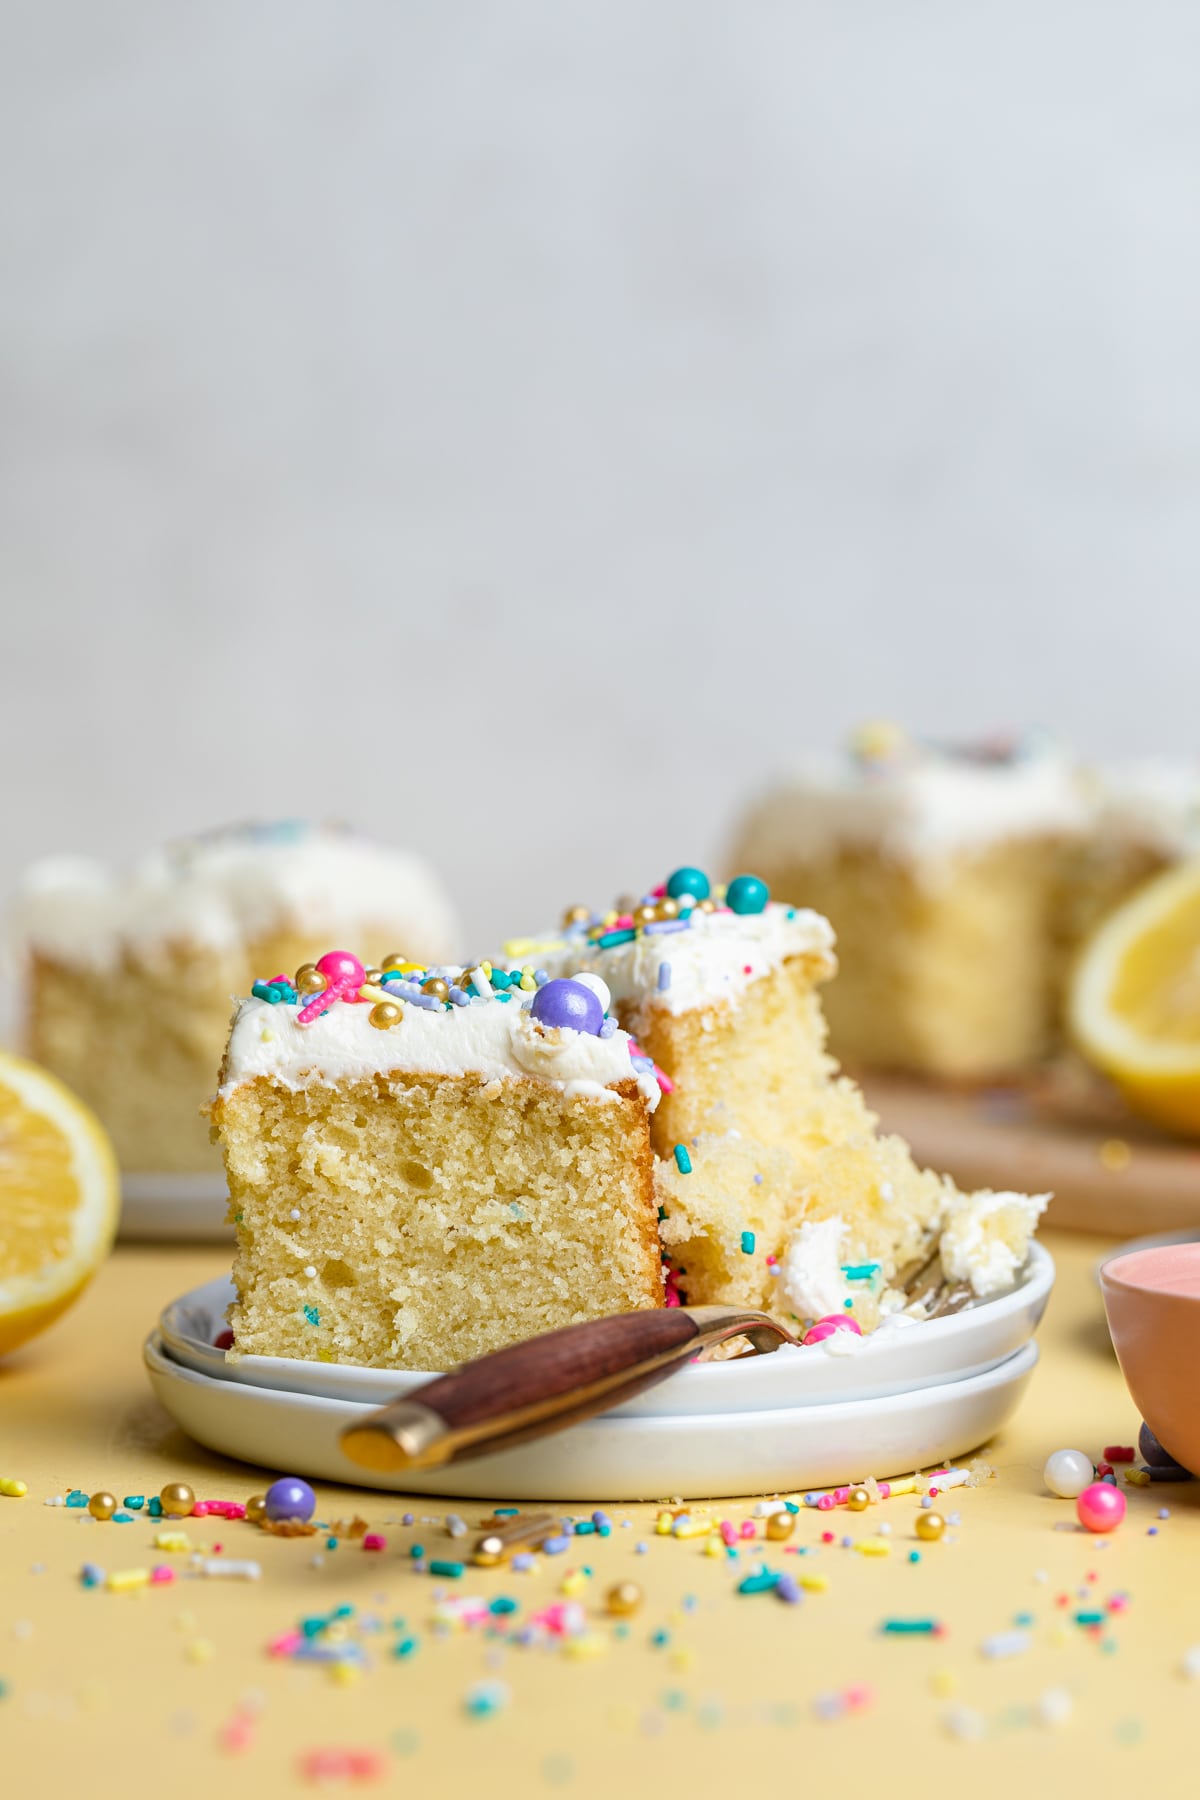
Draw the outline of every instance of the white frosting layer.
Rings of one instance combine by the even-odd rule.
[[[539,949],[536,960],[554,976],[589,971],[602,977],[615,1001],[648,1005],[675,1014],[739,1001],[751,984],[792,958],[803,956],[817,959],[824,979],[835,970],[833,929],[818,912],[771,904],[761,914],[739,915],[730,912],[692,913],[686,930],[646,934],[626,943],[602,950],[580,935],[552,949]]]
[[[853,1296],[841,1269],[841,1250],[846,1228],[842,1219],[836,1216],[817,1221],[806,1221],[793,1233],[780,1266],[779,1283],[798,1320],[812,1321],[843,1312],[846,1300]]]
[[[617,1030],[605,1039],[564,1028],[542,1029],[523,1003],[514,996],[510,1001],[480,1000],[463,1007],[434,1011],[401,1002],[403,1017],[398,1025],[383,1031],[369,1024],[370,1005],[335,1002],[327,1013],[304,1026],[297,1024],[298,1006],[257,999],[242,1000],[235,1015],[224,1066],[222,1092],[264,1075],[289,1088],[400,1071],[447,1076],[475,1073],[501,1079],[531,1078],[550,1083],[568,1095],[616,1099],[609,1090],[633,1078],[652,1110],[660,1092],[651,1072],[633,1067],[628,1034]]]
[[[1097,836],[1103,841],[1143,847],[1171,859],[1200,854],[1200,765],[1157,759],[1106,768],[1097,777]]]
[[[949,1280],[968,1283],[978,1297],[984,1298],[1011,1287],[1028,1254],[1030,1240],[1051,1196],[983,1191],[954,1199],[941,1237],[940,1250],[944,1272]]]
[[[849,758],[810,758],[759,802],[745,826],[738,853],[747,866],[777,867],[790,861],[816,862],[844,848],[871,848],[893,859],[918,863],[976,852],[1005,839],[1081,833],[1089,822],[1090,808],[1081,774],[1066,757],[1047,751],[1006,762],[991,763],[917,752],[891,762],[860,764]]]
[[[453,912],[437,878],[423,859],[340,831],[282,825],[218,834],[157,851],[123,874],[86,859],[60,856],[36,864],[26,874],[16,907],[15,928],[19,936],[44,954],[93,968],[112,967],[126,948],[145,953],[175,942],[226,951],[293,923],[308,933],[351,949],[364,927],[391,927],[408,939],[394,946],[403,953],[412,948],[432,962],[454,953],[456,927]]]

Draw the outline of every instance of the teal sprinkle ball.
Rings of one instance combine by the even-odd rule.
[[[726,894],[726,904],[735,914],[744,915],[762,914],[769,902],[769,890],[766,883],[756,876],[744,874],[736,877],[729,883]]]
[[[666,891],[669,896],[677,900],[689,896],[697,901],[709,898],[711,893],[711,885],[707,874],[699,868],[688,866],[683,866],[673,872],[667,880]]]

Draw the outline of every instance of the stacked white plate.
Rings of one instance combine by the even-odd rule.
[[[369,1476],[344,1456],[338,1439],[345,1426],[371,1409],[420,1387],[432,1375],[254,1356],[230,1362],[216,1345],[233,1289],[224,1278],[192,1291],[166,1308],[143,1350],[156,1395],[184,1430],[207,1447],[266,1469],[401,1492],[459,1497],[588,1501],[729,1496],[829,1486],[873,1475],[882,1479],[957,1457],[985,1443],[1012,1413],[1037,1363],[1036,1331],[1054,1280],[1054,1264],[1036,1243],[1018,1284],[1003,1295],[952,1316],[856,1342],[849,1352],[784,1347],[771,1354],[718,1363],[695,1363],[614,1410],[527,1445],[420,1475]]]

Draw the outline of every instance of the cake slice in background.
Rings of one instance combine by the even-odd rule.
[[[276,982],[238,1008],[211,1117],[225,1160],[238,1243],[233,1272],[238,1297],[230,1316],[236,1352],[438,1371],[511,1342],[600,1314],[662,1306],[664,1288],[649,1121],[659,1088],[586,985],[549,980],[447,967],[387,971],[375,986],[355,957],[335,952],[301,977],[316,993]]]
[[[983,1079],[1034,1066],[1056,1042],[1064,963],[1073,936],[1065,894],[1095,814],[1089,784],[1072,761],[1043,740],[948,750],[916,743],[890,727],[865,730],[845,758],[807,760],[752,807],[738,831],[731,863],[760,869],[778,896],[827,914],[837,934],[842,972],[827,1001],[832,1043],[838,1056],[854,1065],[886,1067],[954,1079]]]
[[[29,1053],[71,1086],[98,1114],[113,1140],[123,1170],[159,1173],[220,1172],[200,1110],[212,1093],[226,1041],[233,998],[260,974],[292,969],[320,954],[332,940],[354,941],[374,961],[397,949],[415,960],[436,960],[453,953],[456,928],[448,897],[424,860],[339,829],[284,822],[231,828],[171,845],[121,874],[84,859],[60,858],[37,864],[26,874],[13,925],[24,964],[24,1037]]]

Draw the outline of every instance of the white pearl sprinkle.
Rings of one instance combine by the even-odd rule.
[[[317,1273],[316,1269],[313,1265],[309,1265],[304,1268],[303,1273],[307,1279],[314,1279]]]
[[[291,1222],[299,1222],[301,1215],[299,1209],[294,1208],[290,1210],[288,1217]]]

